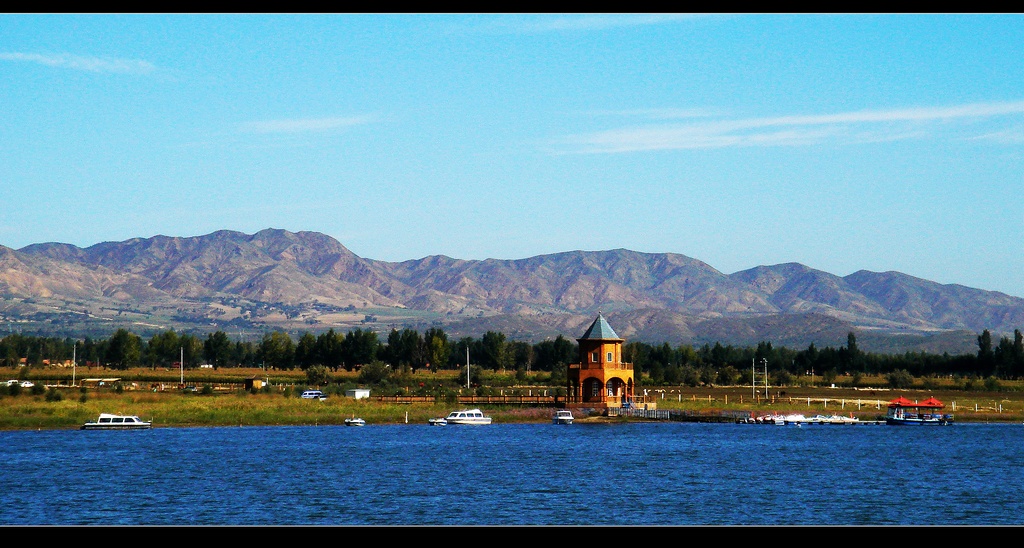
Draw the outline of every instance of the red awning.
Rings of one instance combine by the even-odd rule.
[[[933,397],[931,397],[921,402],[914,402],[902,396],[894,400],[891,400],[888,405],[890,407],[903,407],[926,408],[943,408],[945,404]]]

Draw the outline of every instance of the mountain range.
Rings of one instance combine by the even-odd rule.
[[[534,342],[561,335],[574,340],[601,311],[622,338],[653,343],[754,345],[761,341],[796,348],[846,345],[847,333],[855,332],[861,349],[883,352],[925,351],[959,353],[977,351],[977,335],[987,328],[995,336],[1010,334],[1024,324],[1024,298],[952,284],[941,284],[896,272],[860,271],[841,277],[796,263],[761,266],[727,275],[696,259],[673,253],[644,253],[621,249],[602,251],[571,251],[512,260],[463,260],[437,255],[396,263],[358,257],[335,239],[320,233],[266,229],[253,234],[224,230],[197,237],[158,236],[97,244],[84,248],[62,243],[38,243],[15,250],[0,245],[0,330],[71,336],[107,336],[118,326],[143,335],[170,329],[200,333],[221,330],[250,338],[278,328],[292,333],[373,329],[385,336],[390,329],[442,327],[449,335],[479,337],[487,331],[500,331],[511,339]]]

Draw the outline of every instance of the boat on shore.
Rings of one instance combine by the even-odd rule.
[[[552,420],[554,425],[570,425],[574,422],[574,418],[570,410],[557,410]]]
[[[452,411],[444,420],[447,425],[488,425],[492,423],[492,418],[484,415],[480,409],[465,409],[467,410]]]
[[[812,424],[835,425],[846,425],[857,424],[861,422],[858,418],[852,416],[846,417],[834,414],[832,415],[824,415],[820,414],[812,417],[807,421]]]
[[[347,426],[365,426],[366,423],[364,419],[360,418],[352,417],[354,418],[348,418],[344,419],[344,424]]]
[[[755,417],[752,413],[750,418],[739,419],[736,423],[777,425],[798,425],[808,423],[809,419],[803,414],[785,414],[774,413]]]
[[[885,419],[887,425],[949,425],[953,423],[954,419],[952,414],[944,414],[938,411],[945,407],[943,403],[932,396],[923,402],[910,401],[902,396],[889,402],[888,409]]]
[[[143,421],[137,416],[101,413],[96,421],[86,423],[80,428],[83,430],[135,430],[148,429],[152,427],[152,423]]]

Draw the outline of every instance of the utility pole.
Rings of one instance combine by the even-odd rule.
[[[751,380],[752,384],[752,400],[756,400],[756,383],[755,362],[756,358],[752,358]]]
[[[764,367],[765,393],[765,399],[768,400],[768,385],[769,387],[767,372],[767,359],[762,357],[762,360]]]

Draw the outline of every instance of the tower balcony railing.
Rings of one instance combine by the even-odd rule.
[[[587,363],[579,364],[581,363],[571,364],[568,366],[570,370],[574,369],[585,370],[598,370],[602,369],[619,370],[633,370],[633,364],[628,362],[621,362],[617,363],[613,362],[601,362],[597,363]]]

